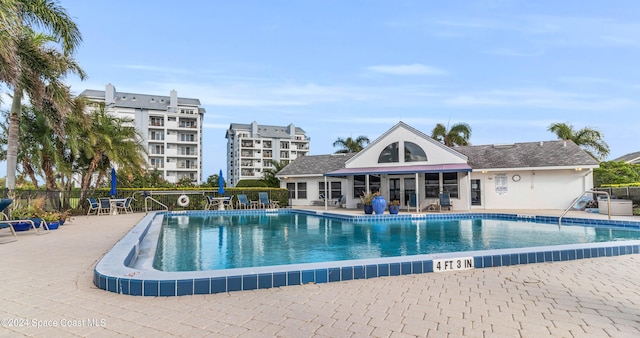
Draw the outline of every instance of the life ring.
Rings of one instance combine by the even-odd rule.
[[[188,196],[183,194],[178,197],[177,204],[182,207],[184,207],[188,206],[190,201]]]

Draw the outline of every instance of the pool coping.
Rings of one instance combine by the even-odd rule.
[[[640,253],[640,240],[590,243],[447,253],[299,264],[206,271],[166,272],[148,268],[142,269],[131,267],[143,250],[143,240],[153,226],[158,227],[167,211],[149,213],[102,258],[95,267],[93,282],[100,289],[122,294],[141,296],[176,296],[250,290],[316,283],[324,283],[381,277],[434,272],[434,262],[465,260],[472,259],[472,268],[482,268],[583,259]],[[170,215],[193,214],[219,215],[246,214],[292,213],[315,215],[356,222],[406,220],[468,219],[474,218],[536,221],[557,224],[559,217],[500,213],[468,213],[376,215],[347,215],[323,211],[280,209],[263,209],[259,210],[227,211],[193,211],[171,212]],[[626,227],[640,229],[640,222],[578,218],[562,218],[563,225],[587,224],[596,227]]]

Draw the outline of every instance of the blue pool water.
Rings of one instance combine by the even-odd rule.
[[[635,229],[548,224],[535,222],[486,219],[407,220],[401,221],[355,222],[312,215],[289,213],[273,214],[206,215],[175,215],[166,217],[161,229],[153,263],[153,268],[164,271],[199,271],[363,259],[484,250],[632,240],[640,239],[640,231]]]

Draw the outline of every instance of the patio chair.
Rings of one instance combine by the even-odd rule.
[[[109,214],[111,213],[111,202],[109,198],[99,198],[99,203],[100,207],[98,211],[98,215]]]
[[[340,195],[334,203],[337,207],[342,207],[344,196],[345,195]]]
[[[92,197],[86,199],[89,201],[89,208],[87,214],[87,216],[91,214],[94,210],[96,215],[98,214],[100,209],[100,205],[96,199]]]
[[[210,210],[212,206],[217,206],[217,201],[211,196],[205,195],[207,202],[205,206],[205,210]]]
[[[441,211],[443,208],[447,208],[447,210],[451,210],[452,206],[451,202],[450,195],[448,192],[444,192],[439,195],[439,207]]]
[[[233,196],[229,196],[224,200],[222,202],[225,210],[233,209]]]
[[[131,205],[132,197],[127,197],[124,202],[120,202],[116,203],[116,208],[117,206],[118,210],[122,210],[126,213],[133,213],[133,211]]]
[[[269,199],[268,194],[267,192],[260,192],[258,193],[259,197],[258,205],[263,208],[276,208],[278,207],[278,203]]]
[[[409,211],[411,211],[412,208],[415,208],[416,213],[418,211],[417,202],[417,197],[416,193],[411,193],[410,195],[409,193],[408,210]]]
[[[240,209],[248,209],[253,208],[253,204],[249,201],[246,195],[247,194],[240,194],[236,195],[238,201],[237,202],[237,208]]]

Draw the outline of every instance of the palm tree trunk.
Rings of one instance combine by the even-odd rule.
[[[21,108],[22,90],[17,85],[14,89],[13,100],[10,112],[9,123],[9,130],[7,142],[8,143],[7,150],[7,169],[6,186],[10,191],[15,189],[16,181],[17,163],[18,143],[20,131],[20,114]]]

